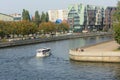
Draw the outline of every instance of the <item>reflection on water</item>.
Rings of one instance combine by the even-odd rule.
[[[91,77],[91,80],[94,80],[92,79],[97,80],[120,80],[120,63],[104,63],[100,62],[102,63],[92,62],[80,62],[70,61],[72,66],[75,68],[79,68],[79,70],[82,69],[82,72],[88,74],[89,73]]]
[[[69,49],[75,48],[91,44],[92,44],[111,39],[108,37],[96,37],[98,38],[93,37],[91,38],[83,38],[67,40],[53,42],[43,43],[31,45],[21,46],[8,48],[0,49],[0,80],[120,80],[120,64],[112,63],[99,63],[81,62],[77,62],[69,60],[69,57],[68,52],[69,54]],[[42,58],[36,58],[35,56],[37,48],[38,49],[43,47],[47,47],[51,48],[52,51],[52,55],[48,57]]]

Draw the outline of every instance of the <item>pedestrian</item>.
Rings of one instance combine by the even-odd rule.
[[[81,52],[84,52],[84,49],[81,49]]]

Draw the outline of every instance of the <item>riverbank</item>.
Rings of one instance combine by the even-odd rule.
[[[77,51],[76,49],[70,50],[70,51],[69,55],[70,59],[77,61],[83,61],[98,62],[120,62],[120,51],[115,51],[116,49],[120,47],[119,44],[118,44],[114,41],[110,41],[108,42],[102,43],[100,44],[87,47],[84,48],[84,51],[81,51],[78,47]]]
[[[85,34],[72,34],[68,35],[54,36],[50,37],[38,38],[32,39],[18,40],[5,42],[1,42],[0,44],[0,48],[10,47],[14,46],[18,46],[31,44],[42,43],[46,42],[57,41],[71,39],[79,38],[88,37],[101,36],[112,36],[112,34],[110,33],[89,33]]]

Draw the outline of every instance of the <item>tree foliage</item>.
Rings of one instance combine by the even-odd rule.
[[[28,10],[23,9],[22,16],[22,20],[29,21],[30,21],[30,17],[29,12]]]
[[[113,16],[113,20],[114,20],[113,24],[114,36],[114,37],[118,44],[119,43],[120,45],[120,1],[118,1],[117,8],[117,9]]]
[[[49,16],[47,11],[46,13],[46,22],[50,21],[49,20]]]
[[[57,24],[50,22],[42,22],[39,26],[39,31],[42,31],[43,33],[47,33],[60,32],[64,32],[69,30],[69,25],[66,23]]]
[[[57,32],[64,32],[69,30],[69,25],[66,23],[59,23],[61,24],[57,24]]]
[[[40,24],[39,27],[39,31],[43,31],[41,32],[45,34],[47,33],[51,33],[56,31],[55,24],[51,22],[44,22]]]
[[[35,23],[26,21],[10,22],[8,22],[0,21],[0,37],[2,38],[6,36],[6,35],[10,36],[11,34],[14,35],[23,35],[36,34],[34,33],[38,32],[38,28],[37,28]]]
[[[37,26],[39,26],[40,22],[40,16],[38,11],[35,12],[35,16],[34,20]]]
[[[46,14],[43,12],[42,11],[41,18],[41,22],[46,22]]]
[[[120,23],[116,23],[115,25],[114,23],[114,37],[118,44],[119,43],[120,45]]]
[[[0,21],[0,38],[3,38],[7,36],[14,35],[21,35],[25,36],[23,35],[35,34],[39,32],[41,32],[45,34],[49,34],[57,32],[64,32],[69,30],[69,25],[66,23],[54,24],[56,23],[50,22],[49,21],[49,17],[48,12],[44,13],[43,11],[41,15],[42,16],[40,16],[38,11],[35,12],[34,20],[32,21],[31,22],[29,11],[24,9],[23,8],[22,17],[22,21],[12,22],[12,21],[10,22]]]

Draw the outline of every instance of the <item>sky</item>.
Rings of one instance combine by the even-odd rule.
[[[37,9],[38,10],[40,14],[43,10],[45,12],[49,10],[60,9],[65,9],[71,4],[78,4],[80,3],[93,5],[104,6],[116,6],[117,2],[117,0],[0,0],[0,13],[8,14],[19,13],[21,14],[23,10],[24,9],[28,10],[30,14],[31,14],[33,15]]]

